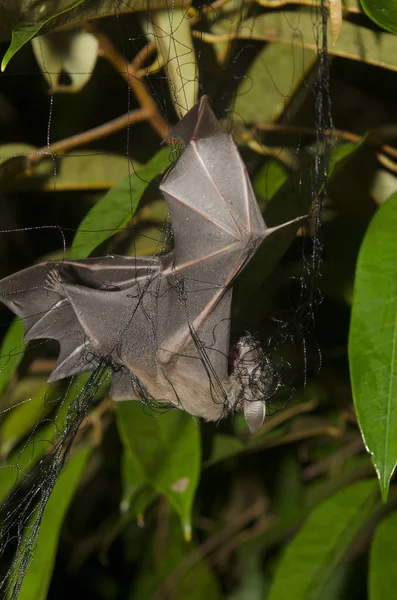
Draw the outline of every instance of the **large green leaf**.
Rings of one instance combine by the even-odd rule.
[[[235,104],[254,122],[270,118],[273,111],[276,116],[289,100],[310,64],[311,59],[318,49],[318,31],[313,25],[313,10],[302,7],[299,11],[287,10],[267,12],[261,15],[249,18],[239,24],[236,33],[230,33],[230,19],[216,23],[212,31],[217,35],[206,39],[211,43],[223,40],[229,36],[242,39],[266,41],[277,48],[267,51],[262,51],[252,68],[249,79],[242,84],[242,90],[248,93],[258,111],[251,110],[241,92]],[[374,31],[368,24],[357,20],[344,20],[338,40],[334,47],[329,45],[328,50],[330,54],[397,71],[397,38],[387,32]],[[396,12],[392,15],[394,0],[363,0],[371,5],[372,15],[379,17],[379,25],[388,22],[390,31],[396,31],[397,21]],[[266,98],[260,83],[267,80]],[[329,20],[328,27],[328,35],[331,40],[331,24]],[[380,12],[384,7],[384,18],[381,24]],[[263,73],[259,75],[259,63]],[[258,74],[258,80],[250,78]],[[295,103],[299,104],[299,93]],[[268,96],[273,100],[268,103]],[[278,52],[277,47],[283,48]]]
[[[359,423],[365,444],[370,453],[379,479],[383,497],[387,498],[390,479],[397,463],[397,234],[397,192],[380,207],[371,222],[360,249],[356,273],[349,339],[349,359],[354,402]]]
[[[28,42],[34,37],[39,34],[40,30],[50,21],[66,12],[71,10],[81,4],[85,0],[76,0],[61,10],[37,21],[29,22],[23,21],[16,24],[12,31],[11,43],[2,60],[1,67],[1,71],[4,71],[8,63],[15,54]]]
[[[369,600],[392,600],[397,598],[397,571],[395,567],[396,563],[397,549],[397,513],[395,512],[380,523],[375,532],[373,537],[370,554],[369,571]]]
[[[143,404],[136,402],[118,402],[117,407],[117,420],[121,438],[124,446],[131,458],[129,462],[132,468],[136,469],[136,482],[148,484],[159,493],[165,495],[179,515],[186,539],[190,539],[191,533],[191,512],[200,472],[201,449],[200,444],[199,427],[196,421],[188,414],[180,410],[174,409],[164,413],[148,415]]]
[[[367,521],[373,510],[378,498],[377,486],[373,480],[357,482],[338,492],[314,509],[288,547],[278,566],[268,600],[284,600],[289,597],[298,600],[320,600],[325,586],[336,567],[358,532]]]
[[[361,4],[366,14],[377,24],[381,27],[397,35],[397,14],[395,0],[361,0]]]
[[[278,44],[266,44],[247,73],[239,87],[235,104],[233,108],[237,117],[247,122],[270,122],[278,119],[291,99],[297,100],[294,96],[299,86],[304,80],[316,59],[316,51],[302,49],[302,45],[295,47],[291,44],[286,46]],[[272,14],[266,14],[266,22],[272,18]],[[229,31],[230,25],[227,19],[225,26]],[[292,118],[291,109],[289,109],[289,118]],[[217,24],[216,31],[222,24]],[[295,102],[297,109],[299,102]],[[270,26],[266,24],[265,29]]]
[[[41,522],[37,546],[34,551],[33,561],[26,574],[17,600],[46,600],[56,556],[61,527],[82,475],[92,448],[85,448],[71,457],[67,465],[61,474],[46,505]]]
[[[112,189],[94,206],[81,223],[74,238],[71,251],[73,258],[85,258],[101,243],[116,233],[126,225],[134,215],[143,194],[150,182],[158,175],[163,173],[170,164],[170,149],[164,149],[159,152],[145,165],[137,172],[133,171],[131,175],[121,181]]]

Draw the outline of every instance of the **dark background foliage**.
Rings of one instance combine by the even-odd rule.
[[[21,588],[20,598],[68,598],[72,595],[103,600],[155,598],[306,599],[395,598],[393,561],[396,548],[395,488],[392,483],[387,504],[382,503],[374,469],[375,464],[384,500],[397,458],[397,422],[395,416],[393,317],[396,313],[396,243],[392,234],[397,223],[395,126],[397,43],[385,1],[384,23],[371,13],[372,3],[344,7],[341,37],[329,45],[328,61],[320,68],[306,22],[316,23],[319,49],[322,43],[322,8],[227,2],[201,14],[192,28],[200,33],[190,50],[199,70],[200,89],[209,94],[216,111],[238,143],[266,219],[281,221],[323,201],[321,228],[314,240],[323,253],[323,263],[312,268],[313,226],[287,242],[284,251],[260,254],[235,287],[232,342],[247,329],[261,339],[283,378],[283,389],[269,404],[269,416],[259,434],[249,435],[240,414],[218,424],[202,423],[177,410],[162,414],[137,403],[111,403],[106,378],[74,443],[70,459],[45,510],[34,561]],[[129,64],[146,43],[145,22],[152,20],[156,7],[141,6],[131,14],[128,3],[117,12],[100,1],[96,13],[88,0],[44,25],[41,34],[61,25],[83,26],[99,40],[103,35],[114,47],[114,56],[102,50],[83,88],[77,92],[55,91],[52,96],[29,42],[13,56],[0,79],[0,200],[1,204],[0,273],[2,277],[47,257],[102,255],[106,252],[148,254],[160,249],[166,211],[155,184],[169,162],[168,151],[147,166],[159,150],[161,138],[150,118],[105,136],[57,150],[53,158],[31,153],[46,151],[46,146],[99,126],[127,112],[141,111],[142,101],[115,66],[115,56]],[[22,330],[5,308],[1,308],[2,350],[0,425],[0,498],[3,502],[12,491],[17,473],[21,482],[44,455],[62,428],[68,403],[87,381],[46,385],[58,348],[50,342],[21,346]],[[176,76],[164,68],[147,78],[147,97],[153,98],[166,125],[178,119],[167,80]],[[0,3],[8,19],[1,50],[5,54],[21,14],[37,26],[38,15]],[[238,18],[252,34],[229,42],[228,54],[201,33],[229,34]],[[328,182],[315,178],[315,160],[328,164]],[[29,478],[14,495],[11,507],[20,503],[33,481]],[[11,542],[1,557],[4,574],[16,548]],[[283,35],[278,19],[289,23],[290,45],[279,43]],[[319,116],[328,127],[329,105],[335,133],[320,131]],[[142,179],[154,181],[143,191],[136,183],[135,168]],[[115,204],[125,207],[122,220],[115,222]],[[57,2],[47,14],[54,14],[69,4]],[[319,87],[330,68],[330,89]],[[131,228],[131,203],[138,205]],[[89,229],[98,234],[94,241],[83,233]],[[102,231],[123,228],[111,237]],[[374,460],[366,453],[362,433]],[[123,182],[130,175],[132,191]],[[379,366],[382,376],[370,378]]]

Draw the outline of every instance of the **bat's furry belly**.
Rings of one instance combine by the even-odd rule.
[[[171,404],[195,416],[201,417],[209,421],[216,421],[228,414],[232,409],[232,398],[228,393],[229,386],[227,381],[222,383],[223,393],[219,390],[215,391],[211,386],[204,372],[202,380],[197,380],[197,372],[190,372],[180,364],[180,369],[166,368],[161,371],[154,377],[143,369],[131,364],[131,370],[138,378],[148,393],[148,397],[162,403]],[[144,399],[138,397],[135,399]]]

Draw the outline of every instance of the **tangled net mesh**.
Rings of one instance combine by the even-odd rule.
[[[251,171],[255,171],[265,155],[268,169],[275,168],[275,162],[295,170],[291,186],[298,203],[310,187],[310,223],[299,241],[301,265],[289,282],[290,305],[267,317],[261,334],[247,334],[250,318],[242,309],[243,284],[237,283],[232,338],[236,342],[242,335],[265,371],[271,372],[272,385],[266,405],[270,414],[287,403],[295,388],[288,381],[295,359],[304,381],[309,368],[307,344],[313,344],[312,335],[316,305],[321,301],[317,281],[322,261],[321,214],[327,191],[327,173],[332,123],[330,96],[330,70],[327,49],[327,7],[323,1],[303,14],[300,5],[287,14],[267,3],[228,2],[217,0],[213,3],[163,7],[160,12],[151,2],[131,16],[123,3],[113,3],[113,13],[102,20],[89,20],[82,34],[87,43],[86,72],[73,71],[77,65],[64,62],[60,71],[54,71],[50,58],[52,48],[70,44],[75,31],[61,33],[61,39],[49,36],[35,38],[33,46],[36,64],[31,56],[26,64],[43,82],[35,92],[31,110],[35,111],[37,98],[44,99],[43,83],[51,88],[45,108],[39,105],[39,124],[31,137],[38,139],[38,128],[46,141],[42,148],[17,149],[2,157],[2,165],[21,173],[21,186],[6,193],[23,194],[29,187],[29,172],[33,172],[36,187],[30,186],[34,199],[40,179],[53,202],[22,217],[14,227],[16,214],[11,212],[2,228],[2,247],[7,257],[15,250],[22,257],[15,269],[25,267],[23,246],[27,244],[35,251],[27,253],[32,264],[45,252],[60,260],[73,256],[72,241],[100,233],[97,254],[162,255],[172,243],[170,219],[148,181],[148,200],[136,214],[131,191],[130,200],[132,219],[112,238],[104,231],[83,223],[76,235],[78,224],[97,196],[83,197],[83,208],[69,217],[64,203],[58,200],[57,193],[73,194],[63,175],[67,161],[81,161],[83,173],[89,160],[123,158],[122,173],[142,180],[136,162],[147,160],[167,135],[170,125],[183,116],[200,94],[208,94],[218,117],[233,134]],[[16,402],[11,394],[0,409],[3,426],[15,411],[31,404],[34,422],[1,454],[0,481],[4,482],[0,515],[1,596],[10,599],[17,599],[27,571],[32,564],[45,508],[71,452],[91,429],[93,421],[88,417],[106,398],[114,364],[96,356],[96,366],[90,374],[73,377],[69,383],[55,384]],[[57,351],[52,342],[17,342],[21,337],[21,322],[14,322],[9,330],[10,315],[2,311],[3,333],[2,372],[4,376],[18,367],[25,374],[46,372]],[[286,132],[300,107],[293,106],[299,94],[312,98],[314,139],[308,146],[300,135],[294,151],[278,142],[277,132]],[[92,112],[99,111],[103,126],[84,113],[92,127],[81,134],[82,119],[77,119],[71,134],[61,117],[78,108],[79,94],[61,94],[74,86],[86,91],[88,102],[93,99]],[[289,69],[288,87],[281,89],[278,79],[280,65],[273,66],[274,23],[280,24],[283,52],[281,65]],[[315,51],[308,56],[300,20],[309,16]],[[2,81],[23,79],[27,94],[32,80],[15,58],[16,67]],[[175,140],[169,147],[169,163],[176,162],[182,148]],[[147,412],[165,410],[142,391]],[[263,77],[271,100],[267,104],[263,95]],[[99,191],[113,186],[96,181]],[[98,55],[102,57],[102,65],[93,70]],[[261,101],[267,109],[256,115]],[[97,146],[101,149],[93,151],[80,148]],[[144,223],[154,216],[154,226]],[[146,216],[151,201],[152,215]],[[135,140],[144,139],[142,147]],[[90,54],[95,55],[89,67]],[[3,269],[2,277],[11,271]]]

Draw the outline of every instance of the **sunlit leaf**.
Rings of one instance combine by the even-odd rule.
[[[266,44],[259,54],[240,84],[233,110],[233,117],[242,119],[246,122],[270,122],[276,120],[294,97],[295,93],[316,60],[316,53],[311,50],[304,50],[301,43],[298,48],[291,45]],[[266,24],[268,18],[272,18],[271,14],[266,14]],[[264,25],[265,30],[273,25]],[[225,26],[229,28],[227,20]]]
[[[235,32],[230,32],[230,21],[217,23],[213,30],[213,35],[200,32],[196,35],[211,44],[236,37],[240,39],[258,40],[272,42],[270,46],[283,46],[287,70],[293,65],[301,71],[306,68],[308,58],[305,52],[317,53],[317,30],[313,25],[313,14],[311,9],[297,11],[277,11],[246,19]],[[356,22],[345,20],[335,47],[328,46],[329,54],[397,71],[397,38],[388,32],[375,31]],[[268,105],[262,93],[258,92],[256,105],[259,112],[256,118],[254,110],[250,111],[251,120],[258,121],[266,117],[264,111],[270,110],[271,105],[277,106],[277,111],[289,101],[288,93],[292,93],[295,88],[296,76],[285,79],[283,74],[273,69],[271,61],[262,58],[263,70],[269,69],[271,76],[266,96],[270,93],[272,100]],[[258,91],[262,89],[254,78],[253,84]],[[392,8],[394,0],[388,0],[387,4]],[[329,23],[328,33],[331,40],[331,27]],[[236,101],[245,104],[244,97]],[[249,82],[244,82],[243,86],[249,87]],[[252,91],[252,100],[256,100]],[[262,74],[262,79],[269,76]],[[272,98],[273,93],[278,96]]]
[[[26,573],[21,589],[18,596],[18,600],[45,600],[51,580],[61,528],[70,504],[77,488],[92,449],[86,448],[77,452],[69,459],[68,463],[60,476],[48,501],[41,521],[38,542],[35,548],[33,561]]]
[[[29,41],[35,36],[39,34],[40,30],[50,21],[56,17],[62,15],[62,14],[71,10],[81,4],[85,0],[76,0],[69,4],[60,11],[34,22],[28,22],[24,21],[16,24],[12,31],[12,36],[11,43],[2,60],[1,67],[1,71],[4,71],[8,63],[15,54]]]
[[[100,244],[123,228],[133,217],[143,194],[150,182],[158,175],[163,173],[170,164],[170,150],[164,149],[159,152],[145,165],[136,172],[132,171],[130,176],[121,181],[102,198],[90,211],[80,224],[72,244],[71,255],[75,258],[85,258]]]
[[[50,93],[59,92],[79,92],[91,78],[98,55],[98,47],[99,43],[96,37],[83,29],[58,31],[32,39],[32,47],[37,61],[44,77],[47,81],[50,88]],[[65,74],[69,75],[69,83],[63,84],[61,76]]]
[[[379,479],[383,497],[387,498],[390,479],[397,463],[397,235],[397,194],[394,194],[380,207],[371,222],[361,247],[357,265],[349,340],[349,359],[354,402],[359,423],[365,444],[371,455]]]
[[[143,405],[137,402],[118,402],[117,407],[117,420],[121,438],[124,446],[129,453],[131,458],[130,464],[137,471],[135,476],[139,482],[143,482],[153,487],[157,492],[166,496],[180,517],[185,537],[190,540],[191,532],[191,512],[200,472],[201,449],[198,424],[191,416],[184,412],[176,409],[163,413],[148,415]]]
[[[378,499],[377,485],[373,480],[357,482],[338,492],[314,509],[287,548],[277,568],[268,600],[285,600],[285,598],[294,598],[294,600],[320,600],[324,589],[334,570],[359,531],[368,520]]]
[[[395,567],[395,558],[397,554],[397,513],[394,512],[379,524],[374,534],[371,546],[369,568],[369,600],[391,600],[395,595],[397,588],[397,571]]]
[[[366,14],[377,24],[381,27],[396,34],[397,34],[397,17],[395,1],[393,0],[361,0],[361,4]]]
[[[193,107],[197,100],[198,84],[198,66],[191,31],[188,13],[185,8],[181,9],[173,7],[172,11],[168,9],[153,12],[150,24],[150,37],[154,37],[158,54],[164,63],[171,95],[177,113],[181,118]]]

